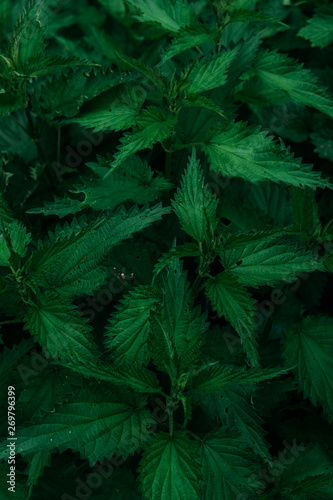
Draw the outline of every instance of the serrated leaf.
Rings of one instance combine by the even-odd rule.
[[[108,174],[104,177],[107,178],[111,173],[116,168],[129,157],[134,154],[143,149],[152,148],[153,145],[158,142],[162,142],[171,135],[172,131],[177,119],[171,114],[166,115],[161,109],[152,106],[144,110],[143,110],[137,120],[137,125],[133,131],[133,132],[125,134],[121,141],[121,146],[117,147],[119,151],[114,155],[114,160],[111,168]]]
[[[196,460],[199,448],[197,443],[189,438],[185,432],[179,431],[175,431],[172,435],[160,432],[153,437],[143,454],[140,464],[140,477],[144,498],[151,500],[158,500],[166,498],[171,498],[174,500],[198,500],[201,498],[200,494],[201,472],[199,463]]]
[[[119,58],[131,68],[135,69],[147,77],[156,87],[159,91],[165,94],[167,91],[168,84],[166,79],[160,70],[156,67],[150,67],[146,65],[143,61],[133,58],[123,54],[118,54]]]
[[[89,378],[93,377],[99,380],[110,382],[118,386],[128,387],[140,393],[154,393],[159,392],[159,384],[156,375],[151,371],[135,364],[124,366],[119,365],[115,366],[99,362],[97,357],[93,363],[80,364],[73,362],[58,362],[63,366],[68,368],[80,374],[85,377]]]
[[[56,404],[61,404],[72,391],[71,386],[68,378],[69,372],[60,367],[49,365],[38,374],[33,380],[29,376],[29,385],[23,389],[17,402],[17,407],[22,413],[23,418],[27,421],[30,421],[33,417],[37,417],[45,412],[50,412],[54,411]]]
[[[25,73],[27,64],[30,57],[40,53],[44,50],[44,44],[45,28],[42,27],[39,19],[39,15],[43,4],[38,0],[36,0],[29,3],[26,10],[23,13],[14,28],[9,44],[9,56],[14,63],[19,72]]]
[[[145,91],[135,88],[137,87],[124,86],[113,91],[105,93],[91,101],[87,104],[72,121],[87,128],[92,128],[94,132],[109,130],[120,131],[131,127],[135,125],[138,114],[145,100]]]
[[[139,204],[144,204],[155,201],[159,196],[161,192],[171,187],[170,182],[160,175],[154,176],[153,172],[146,162],[143,162],[138,156],[134,156],[127,159],[117,170],[113,171],[103,180],[103,175],[107,174],[110,167],[110,162],[104,159],[97,163],[89,163],[89,168],[98,170],[98,168],[103,169],[103,174],[94,178],[82,178],[83,184],[76,184],[71,192],[84,195],[84,200],[80,201],[76,199],[67,198],[63,199],[55,196],[54,202],[45,201],[43,208],[28,209],[27,213],[33,214],[42,213],[45,215],[56,215],[61,218],[67,215],[76,213],[84,209],[89,207],[94,210],[112,210],[122,203],[129,200]]]
[[[107,403],[105,399],[105,394],[86,390],[78,394],[76,401],[64,404],[53,413],[45,415],[37,424],[17,431],[16,452],[23,456],[33,453],[58,448],[60,452],[69,449],[80,452],[81,458],[88,458],[91,467],[98,461],[109,459],[116,450],[125,458],[135,451],[139,451],[142,445],[147,441],[149,434],[147,429],[153,422],[150,412],[144,408],[144,404],[130,406],[118,401],[115,397],[109,394]],[[7,455],[6,445],[1,447],[0,457],[4,459]]]
[[[85,291],[87,294],[102,284],[106,276],[105,271],[101,266],[108,252],[120,242],[129,238],[136,232],[148,226],[153,222],[159,220],[162,215],[169,212],[168,208],[163,209],[160,203],[151,208],[143,207],[141,210],[134,206],[128,213],[122,208],[111,217],[99,219],[89,227],[76,236],[72,234],[67,238],[48,244],[46,253],[43,249],[36,252],[26,266],[34,271],[34,279],[52,289],[56,287],[58,292],[71,295],[82,295]]]
[[[203,396],[196,396],[195,399],[208,414],[219,421],[225,421],[228,426],[238,429],[242,437],[255,453],[264,458],[268,463],[272,464],[273,460],[269,452],[269,446],[264,438],[265,432],[261,427],[262,421],[260,417],[248,400],[248,389],[231,383],[220,392],[207,393]]]
[[[312,47],[318,47],[323,48],[329,45],[333,42],[333,9],[331,5],[322,5],[315,9],[313,17],[308,20],[306,25],[298,32],[298,36],[300,36],[310,41]]]
[[[221,261],[223,266],[244,285],[255,287],[266,285],[272,286],[280,281],[285,281],[289,282],[293,281],[302,273],[306,273],[324,269],[323,263],[312,253],[298,247],[294,244],[276,239],[272,241],[248,243],[246,246],[235,248],[221,253]]]
[[[239,177],[253,183],[265,180],[270,180],[277,183],[282,182],[298,187],[308,186],[314,189],[318,187],[324,187],[329,185],[328,181],[321,179],[319,172],[311,171],[311,165],[301,163],[300,159],[295,158],[283,145],[279,145],[266,133],[255,127],[247,127],[245,122],[224,124],[212,137],[208,137],[202,148],[209,157],[212,169],[231,178]]]
[[[190,71],[186,69],[182,77],[186,79],[187,84],[186,89],[187,94],[196,94],[210,90],[219,87],[223,86],[227,79],[228,69],[238,52],[238,48],[222,52],[216,55],[207,58],[203,58],[196,62]],[[187,70],[189,74],[186,78]]]
[[[231,22],[235,22],[254,21],[269,23],[278,23],[286,27],[286,25],[276,18],[270,16],[264,13],[245,9],[239,9],[235,10],[234,7],[230,16]]]
[[[26,316],[26,323],[24,328],[29,330],[30,332],[43,348],[46,354],[56,359],[74,361],[83,363],[95,361],[97,351],[90,332],[92,328],[86,324],[85,320],[79,317],[74,306],[55,294],[49,294],[43,297],[43,301],[37,304],[31,305]]]
[[[206,43],[213,39],[218,33],[217,29],[212,29],[206,25],[197,23],[180,29],[177,34],[177,37],[174,38],[168,47],[159,65],[160,66],[173,57],[180,54],[185,51],[196,46]]]
[[[25,226],[20,222],[15,220],[5,225],[2,223],[3,228],[0,233],[0,266],[7,266],[9,267],[14,264],[17,265],[21,257],[24,257],[27,251],[27,247],[31,238],[31,233],[27,233]]]
[[[333,367],[333,321],[331,318],[318,316],[310,316],[303,319],[300,325],[292,327],[288,330],[284,339],[284,355],[287,361],[292,364],[297,364],[295,371],[299,384],[303,391],[305,396],[310,398],[311,402],[315,405],[319,402],[322,406],[329,421],[333,421],[333,386],[331,374]]]
[[[147,347],[147,342],[150,332],[150,314],[155,308],[155,304],[161,300],[159,290],[149,286],[137,288],[130,292],[121,302],[116,311],[112,316],[107,327],[105,344],[111,352],[112,356],[117,363],[124,364],[129,364],[135,362],[139,365],[146,364],[149,359],[149,355]]]
[[[206,286],[207,294],[219,316],[224,316],[231,324],[240,336],[245,351],[252,366],[258,365],[258,358],[256,336],[255,314],[254,300],[246,290],[230,272],[223,272],[206,282]]]
[[[320,494],[323,487],[333,484],[333,473],[325,473],[323,474],[315,475],[311,475],[303,480],[296,482],[292,485],[286,488],[286,490],[288,497],[286,497],[295,500],[307,498],[306,499],[314,498],[317,499],[323,499],[328,498],[326,495],[327,491],[323,491],[321,496]],[[315,494],[318,490],[318,496]],[[282,490],[282,495],[284,492]]]
[[[141,11],[142,15],[137,17],[140,22],[149,22],[161,24],[166,31],[177,32],[181,27],[185,27],[191,23],[191,9],[186,0],[129,0],[129,3],[133,5]]]
[[[64,73],[57,77],[53,77],[50,81],[44,84],[41,89],[40,95],[33,96],[34,102],[34,107],[37,112],[48,119],[53,119],[65,116],[71,118],[75,116],[84,103],[113,88],[120,84],[124,83],[133,79],[132,75],[127,75],[109,69],[103,70],[92,69],[88,72],[81,70],[72,71]]]
[[[167,371],[172,378],[176,378],[190,367],[195,365],[198,360],[201,346],[203,342],[203,335],[206,329],[205,318],[201,313],[199,307],[193,307],[193,297],[189,288],[189,284],[187,280],[187,273],[183,271],[181,261],[175,259],[169,266],[166,271],[163,281],[163,293],[164,297],[163,306],[152,318],[152,333],[149,347],[152,353],[153,360],[162,371]]]
[[[247,369],[244,366],[240,367],[229,365],[221,365],[215,364],[203,370],[193,377],[192,389],[194,393],[206,393],[220,391],[226,388],[230,384],[253,384],[276,377],[282,374],[287,373],[287,369],[281,368],[267,368],[263,369],[258,367]]]
[[[45,467],[49,467],[51,464],[51,460],[52,450],[44,450],[34,454],[32,457],[30,457],[31,460],[26,470],[28,476],[27,481],[27,486],[33,486],[37,485],[39,479],[43,474]]]
[[[203,497],[212,500],[235,500],[235,498],[250,497],[254,494],[254,486],[259,485],[254,483],[250,476],[254,468],[253,459],[246,449],[243,440],[225,431],[221,430],[205,437],[200,449],[201,462],[206,483],[203,488]]]
[[[333,98],[319,82],[315,75],[291,58],[283,54],[275,52],[261,51],[257,57],[257,61],[255,65],[255,70],[265,84],[273,89],[285,91],[295,103],[313,107],[333,118]]]
[[[196,243],[186,243],[186,244],[173,248],[168,252],[164,253],[159,259],[157,263],[154,268],[155,275],[159,274],[164,267],[172,263],[175,258],[186,257],[196,257],[200,255],[200,249]]]
[[[200,242],[206,241],[208,246],[214,237],[214,233],[217,225],[216,213],[218,202],[216,198],[208,189],[204,184],[203,172],[201,168],[199,160],[197,160],[195,150],[193,150],[192,155],[189,159],[188,165],[181,183],[181,188],[177,192],[172,203],[175,212],[179,219],[184,231],[197,241]]]

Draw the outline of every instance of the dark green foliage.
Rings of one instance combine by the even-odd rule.
[[[0,340],[1,418],[0,465],[0,497],[5,499],[118,500],[324,500],[333,498],[333,324],[331,298],[333,263],[332,187],[333,129],[333,10],[329,0],[306,2],[266,0],[45,0],[0,1]],[[7,388],[15,388],[15,433],[7,435]],[[7,476],[11,463],[7,437],[15,438],[15,493],[10,490]]]

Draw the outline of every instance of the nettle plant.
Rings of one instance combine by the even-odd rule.
[[[329,289],[333,269],[330,177],[333,158],[333,71],[327,65],[333,54],[333,9],[329,2],[230,0],[128,0],[17,2],[1,0],[0,109],[1,117],[0,284],[3,341],[1,372],[4,416],[7,408],[6,386],[16,387],[16,497],[24,499],[127,499],[178,500],[314,499],[332,499],[333,333]],[[3,417],[0,473],[2,498],[11,498],[7,483],[7,421]]]

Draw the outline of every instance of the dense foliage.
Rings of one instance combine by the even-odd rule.
[[[2,347],[0,372],[3,410],[0,474],[1,498],[31,499],[168,500],[333,499],[332,421],[333,417],[333,325],[330,291],[333,262],[332,244],[333,70],[327,65],[333,56],[333,9],[330,1],[254,0],[50,0],[29,2],[2,0],[0,6],[0,299]],[[16,389],[16,495],[8,490],[7,385]]]

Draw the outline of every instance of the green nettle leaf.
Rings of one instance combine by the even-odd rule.
[[[47,449],[36,453],[31,457],[31,461],[28,466],[26,473],[28,474],[27,485],[28,486],[38,485],[37,484],[40,476],[42,476],[45,468],[51,466],[51,459],[52,451]]]
[[[113,92],[107,92],[89,102],[82,108],[80,112],[73,120],[76,123],[87,128],[93,128],[93,132],[108,130],[120,131],[131,127],[135,125],[139,113],[145,99],[145,91],[141,88],[127,86],[115,89]]]
[[[165,64],[163,63],[187,50],[200,45],[206,43],[210,41],[217,36],[218,32],[216,29],[212,29],[206,25],[198,23],[186,27],[179,30],[176,37],[172,41],[168,47],[159,65]]]
[[[220,391],[230,384],[252,384],[273,378],[287,372],[287,370],[282,368],[272,368],[260,369],[259,367],[247,369],[244,367],[238,367],[229,365],[219,366],[216,362],[213,365],[203,370],[193,377],[193,393],[206,393]]]
[[[132,156],[126,160],[116,171],[112,171],[105,180],[103,176],[108,173],[110,166],[110,162],[104,159],[100,159],[100,163],[89,163],[88,166],[97,174],[96,178],[82,178],[83,184],[76,184],[73,193],[78,194],[82,193],[85,197],[84,201],[68,198],[62,199],[57,196],[53,202],[44,201],[44,208],[29,209],[28,213],[34,214],[41,213],[45,215],[56,215],[61,218],[80,211],[89,207],[95,210],[112,210],[122,203],[129,200],[139,204],[144,204],[155,201],[159,196],[161,192],[171,188],[171,183],[160,175],[154,176],[150,167],[137,156]]]
[[[177,32],[182,27],[188,26],[191,22],[191,9],[186,0],[129,0],[129,3],[139,9],[142,14],[141,16],[137,16],[138,20],[142,22],[147,22],[158,23],[165,29],[172,32]]]
[[[231,324],[240,336],[244,348],[252,365],[256,366],[258,363],[257,344],[256,337],[255,306],[255,302],[251,295],[231,272],[224,272],[219,274],[215,277],[210,279],[206,282],[206,286],[207,294],[219,316],[224,316]]]
[[[318,316],[310,316],[303,319],[300,325],[292,327],[287,331],[284,340],[284,355],[289,364],[297,364],[295,371],[300,388],[303,390],[305,397],[309,397],[311,401],[315,406],[318,401],[322,406],[329,421],[333,421],[333,390],[331,373],[333,366],[332,356],[333,352],[333,321],[331,318]]]
[[[295,103],[313,107],[333,118],[333,98],[319,82],[315,75],[308,70],[303,68],[303,65],[298,65],[295,60],[285,55],[275,52],[261,51],[257,56],[255,66],[255,70],[264,83],[274,89],[285,91]]]
[[[199,160],[196,159],[195,149],[189,159],[188,167],[183,177],[181,185],[181,189],[178,189],[173,202],[172,202],[175,212],[178,217],[183,228],[190,236],[199,242],[206,241],[208,245],[214,237],[214,232],[217,225],[216,211],[218,202],[215,196],[211,194],[206,186],[205,188],[203,174]]]
[[[311,495],[313,499],[314,498],[323,499],[327,496],[325,490],[321,491],[323,487],[328,486],[333,484],[333,473],[327,473],[316,475],[311,475],[303,480],[296,482],[292,485],[284,490],[282,490],[282,493],[286,492],[288,494],[288,498],[297,499],[310,498]]]
[[[41,25],[39,18],[40,11],[42,7],[42,3],[38,0],[31,2],[27,9],[21,17],[14,28],[13,34],[9,44],[9,56],[14,63],[18,71],[25,73],[24,72],[30,58],[40,53],[44,50],[44,43],[45,29]]]
[[[0,118],[7,116],[14,111],[15,111],[23,106],[23,101],[22,94],[16,93],[11,93],[3,89],[2,93],[0,88]]]
[[[79,452],[82,458],[87,458],[92,467],[97,461],[109,459],[116,450],[125,458],[129,455],[140,450],[144,443],[148,440],[149,432],[148,428],[152,425],[153,419],[149,411],[144,408],[145,403],[129,405],[119,401],[109,395],[105,400],[106,392],[101,390],[93,391],[83,390],[77,394],[76,402],[69,402],[57,408],[55,412],[46,415],[36,424],[17,431],[16,451],[23,456],[33,453],[58,448],[60,452],[70,448]],[[3,445],[0,449],[0,458],[6,458],[8,452]]]
[[[80,364],[75,362],[58,362],[62,365],[85,377],[110,382],[116,385],[133,389],[139,393],[154,393],[159,392],[159,383],[155,373],[136,364],[121,366],[120,365],[114,366],[100,362],[97,357],[93,363]]]
[[[189,438],[185,432],[177,431],[172,434],[161,432],[154,436],[145,450],[140,465],[140,479],[142,486],[143,495],[144,499],[158,500],[169,497],[175,500],[189,500],[200,499],[200,487],[202,479],[201,469],[198,460],[199,447],[197,443]]]
[[[9,266],[14,263],[17,264],[21,257],[24,257],[27,251],[27,247],[30,241],[31,237],[22,223],[16,220],[5,225],[5,227],[2,223],[3,229],[0,234],[0,266]]]
[[[227,79],[228,69],[235,57],[237,57],[238,47],[230,51],[221,52],[220,54],[206,58],[201,59],[196,62],[194,66],[184,72],[183,77],[187,83],[186,92],[190,94],[195,94],[199,93],[223,86]],[[186,75],[188,71],[188,77]]]
[[[331,5],[323,5],[316,8],[313,17],[308,20],[306,25],[299,31],[298,35],[310,41],[312,46],[322,47],[321,48],[325,47],[333,42],[333,9]]]
[[[43,371],[34,378],[29,376],[29,385],[21,393],[18,402],[18,407],[21,411],[24,418],[28,420],[41,414],[54,411],[56,404],[62,403],[73,391],[68,378],[70,372],[63,369],[61,367],[48,365]],[[24,359],[22,363],[24,366]]]
[[[333,44],[333,7],[330,2],[278,0],[70,0],[1,0],[0,9],[0,219],[0,394],[8,407],[0,455],[0,497],[32,500],[93,498],[97,500],[325,500],[333,497],[332,429],[333,419],[333,320],[329,312],[333,267],[332,173],[333,149],[333,71],[330,64]]]
[[[231,22],[257,21],[269,23],[270,22],[274,23],[278,23],[284,26],[287,26],[278,19],[263,13],[245,9],[240,9],[234,10],[234,7],[230,14]]]
[[[246,449],[246,444],[242,439],[225,431],[221,430],[206,436],[200,448],[200,455],[203,472],[206,482],[203,488],[203,497],[215,500],[223,499],[230,500],[237,498],[247,497],[254,494],[255,489],[259,484],[251,477],[251,473],[255,468],[253,460]]]
[[[25,329],[29,330],[33,336],[40,344],[43,348],[46,354],[56,359],[85,363],[94,361],[96,357],[97,351],[91,333],[92,328],[86,324],[86,320],[80,317],[77,313],[73,305],[63,300],[60,296],[53,294],[49,294],[44,297],[42,302],[36,304],[31,306],[26,316],[26,320]]]
[[[293,281],[302,273],[312,272],[318,270],[324,270],[324,266],[322,262],[310,252],[298,248],[292,243],[286,243],[282,240],[278,239],[272,242],[271,241],[254,243],[248,243],[246,246],[220,252],[222,265],[233,275],[237,277],[240,283],[248,286],[255,287],[261,286],[266,284],[272,286],[280,281]]]
[[[186,244],[173,248],[168,252],[162,255],[159,259],[157,263],[154,268],[155,275],[161,272],[164,267],[172,263],[175,258],[186,257],[196,257],[200,256],[200,251],[199,246],[195,243],[186,243]]]
[[[273,141],[272,137],[267,136],[267,132],[260,131],[257,127],[248,127],[245,123],[239,122],[237,123],[229,123],[222,126],[212,135],[208,135],[205,143],[202,147],[209,158],[212,169],[231,178],[239,177],[253,183],[259,182],[267,179],[277,183],[282,182],[298,187],[308,186],[312,188],[329,186],[328,181],[321,179],[319,172],[311,171],[311,165],[301,163],[300,159],[295,158],[289,150]]]
[[[248,400],[248,389],[235,384],[230,384],[221,391],[208,393],[203,396],[195,394],[195,401],[211,416],[219,421],[226,420],[227,425],[237,428],[241,436],[253,450],[256,453],[261,456],[272,465],[273,461],[268,450],[269,446],[264,437],[265,433],[261,427],[262,421],[258,414]]]
[[[163,281],[163,293],[164,297],[163,306],[153,317],[152,326],[152,333],[149,346],[154,361],[161,370],[166,370],[171,377],[175,378],[197,363],[200,353],[200,349],[204,339],[203,335],[206,329],[205,316],[201,314],[199,307],[193,307],[193,297],[189,288],[189,283],[187,280],[187,273],[182,270],[182,263],[176,258],[169,266],[166,271]]]
[[[138,116],[137,125],[133,131],[133,132],[125,134],[121,141],[122,145],[118,147],[119,151],[115,155],[113,164],[109,172],[105,177],[107,178],[111,173],[117,167],[130,156],[143,149],[152,148],[153,145],[158,142],[162,142],[171,135],[173,128],[176,123],[176,117],[170,114],[166,115],[163,111],[156,107],[150,107],[147,109],[143,110],[140,116]]]
[[[169,212],[169,208],[163,208],[160,204],[150,208],[145,207],[141,210],[134,206],[128,213],[121,207],[113,217],[100,219],[77,235],[71,233],[68,238],[63,238],[46,245],[46,251],[42,249],[33,254],[26,267],[34,272],[35,281],[52,290],[56,287],[58,291],[65,295],[80,295],[88,293],[97,288],[105,281],[106,272],[101,265],[110,250],[124,240],[131,237],[133,233],[148,226],[154,221],[159,220],[162,215]]]
[[[129,364],[135,362],[142,365],[147,363],[149,359],[149,355],[147,347],[148,338],[151,331],[150,324],[150,314],[155,308],[156,303],[160,302],[161,296],[158,288],[148,286],[136,288],[128,295],[117,308],[117,312],[113,314],[106,331],[106,339],[105,343],[115,360],[119,363]]]

